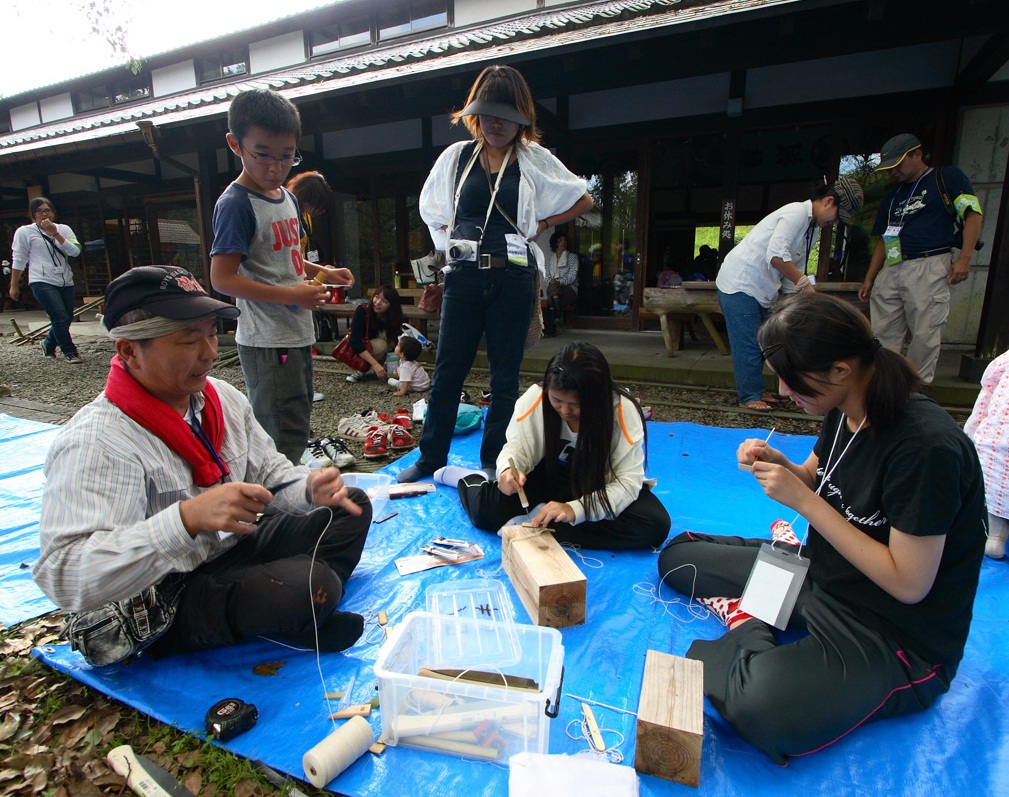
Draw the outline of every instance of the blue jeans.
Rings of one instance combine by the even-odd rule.
[[[739,403],[743,404],[759,400],[766,390],[763,378],[763,362],[759,345],[757,341],[757,333],[760,326],[770,315],[770,309],[762,306],[752,297],[742,292],[727,294],[719,290],[718,295],[719,305],[725,318],[732,353],[734,377]]]
[[[39,282],[33,282],[30,287],[36,299],[48,315],[51,325],[43,343],[47,353],[54,353],[58,344],[65,357],[77,355],[77,349],[71,337],[69,330],[73,316],[75,292],[74,285],[60,286]]]
[[[456,267],[446,275],[435,369],[428,404],[428,412],[419,446],[421,453],[417,466],[422,473],[429,474],[446,464],[455,425],[461,390],[472,365],[482,336],[486,335],[486,341],[492,399],[486,418],[481,450],[481,466],[493,466],[505,440],[505,433],[518,395],[519,371],[524,354],[524,345],[532,316],[535,266],[526,267],[481,269],[473,267]]]

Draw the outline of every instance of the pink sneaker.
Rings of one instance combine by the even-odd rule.
[[[742,620],[752,619],[751,615],[739,609],[740,599],[732,599],[724,597],[715,597],[711,598],[698,598],[697,600],[712,612],[727,628],[731,628],[737,621]]]
[[[790,523],[781,519],[777,519],[770,527],[772,535],[772,539],[777,542],[799,546],[801,544]]]

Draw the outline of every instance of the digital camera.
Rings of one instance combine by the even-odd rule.
[[[450,262],[476,262],[479,257],[479,242],[465,239],[449,239],[447,247],[447,260]]]

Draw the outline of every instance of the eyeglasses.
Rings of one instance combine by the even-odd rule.
[[[50,208],[41,207],[34,211],[35,215],[43,214],[50,215],[54,215],[54,211]]]
[[[274,164],[280,164],[285,167],[291,167],[299,165],[303,160],[302,156],[297,152],[291,156],[286,156],[279,158],[275,158],[265,153],[249,152],[243,149],[242,151],[249,155],[256,163],[265,166],[271,166]]]
[[[782,343],[777,343],[761,350],[761,356],[762,360],[766,361],[781,349],[783,348],[784,344]]]

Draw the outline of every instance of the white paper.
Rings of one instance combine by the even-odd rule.
[[[763,621],[773,625],[776,623],[793,577],[790,571],[775,566],[769,562],[757,559],[739,607],[743,611]]]

